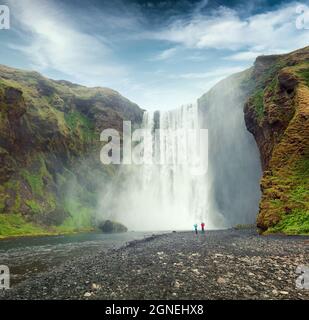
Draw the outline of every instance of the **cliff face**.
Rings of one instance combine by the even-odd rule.
[[[252,75],[250,80],[254,85],[253,91],[245,106],[245,120],[247,128],[254,136],[259,149],[263,171],[263,177],[261,181],[261,187],[262,195],[257,222],[258,227],[263,231],[272,232],[276,231],[294,234],[309,232],[309,87],[309,46],[286,55],[258,57],[255,63]]]
[[[64,230],[91,226],[91,219],[96,206],[96,191],[103,186],[113,174],[115,168],[110,166],[104,167],[99,160],[99,152],[101,145],[99,141],[100,132],[106,128],[114,128],[121,132],[123,120],[131,120],[135,125],[141,121],[143,111],[136,105],[112,90],[104,88],[88,88],[63,81],[55,81],[47,79],[35,72],[27,72],[0,66],[0,230],[0,235],[27,233],[22,227],[26,226],[30,231],[41,226],[58,226]],[[26,222],[35,223],[35,227]]]

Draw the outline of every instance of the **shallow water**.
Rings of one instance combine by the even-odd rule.
[[[89,233],[85,233],[68,235],[37,237],[27,237],[23,238],[0,240],[0,265],[7,265],[10,269],[11,287],[28,278],[38,273],[47,271],[58,265],[84,255],[94,253],[98,251],[114,248],[118,248],[133,240],[140,240],[154,233],[136,232],[127,232],[129,233],[115,234]]]

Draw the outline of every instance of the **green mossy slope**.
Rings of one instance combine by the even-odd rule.
[[[135,104],[123,97],[117,92],[107,88],[89,88],[63,81],[56,81],[45,78],[38,73],[19,70],[0,65],[0,237],[65,232],[93,228],[93,219],[97,205],[98,193],[114,174],[116,168],[103,166],[99,160],[99,151],[101,147],[99,136],[102,129],[113,128],[121,132],[123,120],[131,120],[134,125],[141,121],[143,111]]]
[[[245,107],[245,119],[248,130],[253,133],[261,153],[261,159],[264,172],[261,182],[262,197],[257,222],[258,227],[265,233],[280,232],[287,234],[309,234],[309,106],[309,89],[308,85],[309,63],[309,47],[281,56],[258,57],[253,72],[253,79],[256,84],[255,88]]]

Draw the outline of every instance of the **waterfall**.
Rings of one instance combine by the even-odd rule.
[[[151,154],[153,158],[161,163],[156,165],[143,165],[138,172],[141,176],[140,195],[148,199],[159,225],[163,226],[167,229],[190,229],[194,223],[199,223],[203,221],[209,226],[210,222],[207,204],[207,180],[206,173],[202,174],[194,174],[194,160],[201,157],[201,148],[207,147],[207,141],[198,141],[199,119],[197,105],[187,105],[175,110],[164,112],[145,112],[143,120],[143,128],[152,129],[152,147]],[[160,129],[159,134],[155,134],[155,129]],[[147,219],[152,220],[148,215]]]
[[[198,100],[198,104],[202,123],[209,131],[209,157],[208,180],[209,181],[208,200],[211,204],[213,212],[221,213],[215,217],[214,224],[217,226],[225,226],[230,227],[239,224],[254,224],[259,208],[259,201],[261,196],[259,183],[262,174],[258,148],[253,137],[247,130],[245,125],[243,109],[249,93],[244,88],[251,71],[246,69],[246,71],[236,74],[225,79],[220,82]]]
[[[253,137],[245,128],[243,112],[243,107],[246,100],[246,93],[242,88],[244,73],[223,80],[198,100],[197,104],[187,105],[175,110],[167,111],[145,112],[143,117],[142,128],[150,133],[144,137],[144,148],[138,149],[143,156],[143,163],[138,165],[122,165],[117,177],[106,188],[100,203],[100,213],[103,217],[123,223],[131,230],[189,230],[194,223],[205,222],[207,229],[227,228],[240,224],[251,224],[255,222],[260,197],[259,182],[261,175],[258,150]],[[201,163],[208,163],[208,170],[199,174],[195,172]],[[197,134],[203,128],[209,129],[209,140],[201,137]]]
[[[140,165],[122,166],[122,173],[119,179],[117,191],[113,190],[109,197],[105,197],[104,209],[108,208],[112,218],[123,223],[133,230],[186,230],[191,229],[194,223],[205,222],[207,228],[214,228],[207,198],[208,191],[206,166],[207,162],[207,142],[204,135],[199,135],[200,124],[197,104],[191,104],[169,111],[144,112],[142,128],[151,132],[150,147],[143,149],[144,164]],[[112,206],[109,200],[112,194],[117,194],[117,201],[113,201]],[[119,182],[123,187],[119,188]]]

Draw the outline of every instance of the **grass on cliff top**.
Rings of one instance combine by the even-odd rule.
[[[278,80],[277,76],[279,71],[285,67],[287,62],[280,58],[264,72],[263,75],[256,80],[255,88],[252,89],[253,93],[250,99],[254,108],[258,121],[260,122],[263,120],[265,111],[264,98],[265,93],[269,92],[273,92],[273,100],[276,96],[275,92],[278,84]]]
[[[307,64],[303,64],[297,68],[296,73],[304,82],[309,88],[309,63],[305,63]]]
[[[280,58],[276,61],[278,62],[273,63],[265,72],[263,72],[262,76],[257,80],[256,89],[264,89],[272,80],[277,75],[279,71],[285,67],[286,67],[287,64],[285,60]]]

